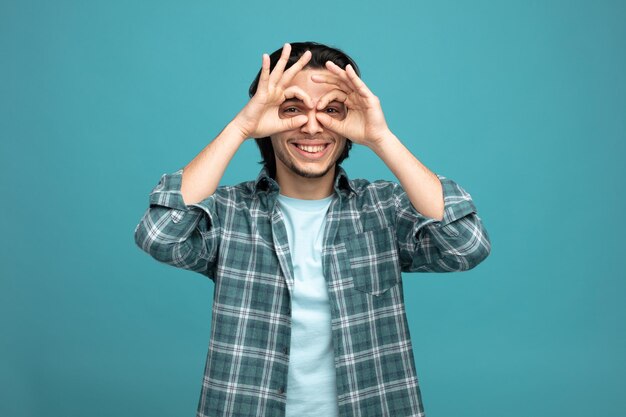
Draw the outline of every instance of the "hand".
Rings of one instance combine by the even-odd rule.
[[[285,88],[299,71],[306,65],[311,58],[311,51],[306,51],[295,64],[285,71],[286,64],[290,56],[291,48],[290,44],[286,43],[283,48],[280,59],[270,74],[270,60],[269,55],[263,53],[262,68],[256,93],[234,119],[235,123],[246,137],[259,138],[267,137],[276,133],[297,128],[303,125],[308,121],[308,117],[304,115],[280,119],[279,114],[279,107],[285,100],[296,97],[304,102],[308,107],[313,108],[314,105],[311,98],[301,89],[295,86]]]
[[[345,71],[332,62],[327,60],[326,67],[333,75],[312,75],[312,81],[316,82],[333,84],[337,87],[320,98],[317,105],[316,117],[324,127],[353,141],[370,147],[380,142],[390,132],[385,120],[379,99],[373,94],[358,76],[352,66],[348,64]],[[320,112],[331,102],[336,100],[343,103],[347,108],[346,117],[341,120]]]

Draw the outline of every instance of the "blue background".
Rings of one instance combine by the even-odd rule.
[[[262,53],[274,51],[287,41],[315,40],[345,49],[360,65],[363,79],[380,99],[390,128],[427,167],[458,182],[471,194],[492,240],[492,255],[472,271],[448,274],[405,274],[404,283],[416,363],[428,417],[624,416],[626,367],[624,243],[624,162],[626,134],[626,4],[619,1],[511,1],[297,2],[30,1],[2,1],[0,8],[0,159],[2,187],[0,313],[0,416],[192,416],[196,412],[208,344],[213,283],[204,276],[158,263],[134,245],[133,231],[148,205],[148,194],[163,174],[185,166],[247,102],[247,89],[260,65]],[[368,149],[356,146],[344,165],[351,177],[394,179],[384,164]],[[231,184],[254,178],[260,168],[255,144],[249,140],[235,156],[221,184]]]

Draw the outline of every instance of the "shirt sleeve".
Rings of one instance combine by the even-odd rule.
[[[149,195],[149,206],[139,223],[135,228],[134,237],[136,245],[155,259],[166,264],[200,273],[213,279],[213,273],[219,240],[219,221],[216,211],[215,194],[196,204],[185,205],[180,189],[183,168],[173,173],[163,174],[159,182]]]
[[[490,238],[479,216],[470,194],[454,181],[441,175],[437,174],[443,188],[444,206],[444,217],[439,220],[422,215],[413,206],[401,185],[397,184],[394,193],[396,208],[396,225],[402,272],[448,272],[469,270],[479,264],[489,255],[491,248]]]

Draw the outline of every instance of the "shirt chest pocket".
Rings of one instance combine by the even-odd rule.
[[[377,296],[381,295],[394,286],[398,284],[401,279],[398,251],[394,233],[392,228],[387,228],[372,230],[350,236],[345,241],[353,285],[355,289]]]

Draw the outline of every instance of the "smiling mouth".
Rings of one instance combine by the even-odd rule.
[[[325,149],[328,145],[329,144],[310,146],[312,145],[307,145],[295,144],[296,147],[306,152],[311,153],[315,153],[320,152]]]
[[[306,159],[317,159],[321,158],[326,155],[326,154],[331,147],[332,143],[327,143],[312,145],[305,144],[299,143],[290,143],[295,149],[298,154]]]

